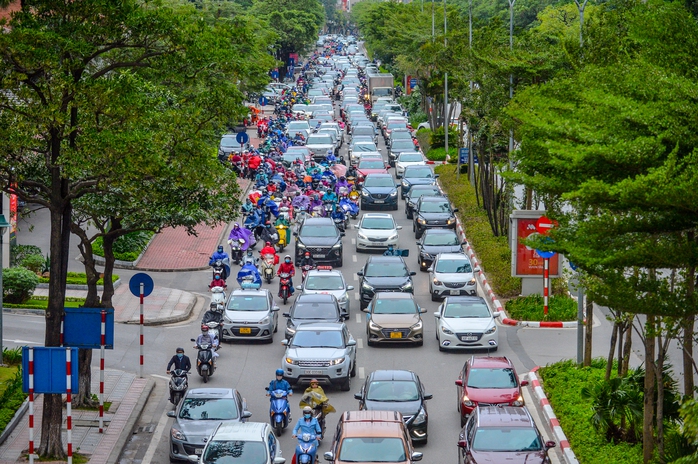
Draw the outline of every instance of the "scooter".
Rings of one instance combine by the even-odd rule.
[[[176,369],[171,371],[171,377],[169,383],[169,389],[170,393],[169,400],[176,408],[188,389],[188,371],[181,369]]]
[[[273,428],[278,438],[288,426],[290,422],[290,413],[287,413],[288,407],[288,392],[284,390],[278,389],[270,392],[270,420]],[[268,391],[269,387],[264,387]]]
[[[226,295],[223,287],[217,286],[210,289],[212,293],[210,304],[211,308],[217,308],[218,304],[224,305],[226,300]]]
[[[291,294],[291,277],[289,273],[281,273],[279,276],[280,280],[279,289],[279,297],[283,300],[283,304],[286,304],[288,299]]]
[[[304,267],[303,265],[301,269],[302,271],[302,285],[303,285],[307,276],[309,270],[311,270],[315,267],[314,266],[306,265]]]
[[[194,347],[198,349],[197,358],[197,372],[203,379],[204,383],[208,383],[208,378],[215,372],[215,363],[213,360],[213,347],[209,344],[203,344]],[[192,337],[191,341],[196,342]]]
[[[242,247],[245,241],[243,238],[237,240],[233,240],[231,244],[231,258],[236,265],[242,261],[243,254]]]
[[[295,459],[296,464],[314,464],[317,460],[317,451],[316,442],[317,438],[316,435],[305,433],[298,437],[298,444],[296,448]]]
[[[280,216],[275,223],[275,227],[279,238],[277,244],[279,252],[282,252],[287,244],[289,243],[288,237],[289,233],[289,225],[288,221],[284,218]]]
[[[334,223],[337,228],[340,232],[345,232],[346,226],[346,217],[344,220],[337,218],[338,219],[334,219]]]
[[[226,280],[229,275],[229,265],[223,260],[219,259],[213,262],[212,269],[213,267],[212,274],[212,278],[215,278],[215,275],[218,274],[222,277],[223,280]]]
[[[268,284],[271,283],[274,278],[274,262],[273,255],[267,254],[263,256],[262,263],[262,276]]]

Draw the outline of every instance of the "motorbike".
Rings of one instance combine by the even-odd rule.
[[[301,267],[302,273],[302,284],[304,284],[304,282],[307,276],[309,270],[315,269],[314,268],[314,266],[306,265],[305,265]]]
[[[291,294],[291,277],[289,273],[281,273],[279,276],[280,280],[279,287],[279,296],[283,301],[285,305]]]
[[[219,340],[220,340],[219,327],[223,321],[223,304],[216,304],[216,307],[212,303],[210,308],[204,315],[202,319],[202,324],[208,325],[210,335]],[[220,310],[218,309],[220,306]]]
[[[312,212],[312,217],[325,217],[325,209],[322,205],[318,205],[313,207]]]
[[[279,237],[277,245],[279,252],[282,252],[287,244],[289,243],[289,228],[290,224],[284,217],[280,216],[275,223],[276,230]]]
[[[284,390],[278,389],[270,392],[270,422],[278,438],[288,426],[290,422],[290,414],[287,414],[288,404],[288,392]],[[269,387],[265,387],[265,390],[269,391]]]
[[[269,254],[265,254],[262,258],[261,269],[262,267],[262,277],[267,281],[265,282],[270,283],[274,278],[274,255]]]
[[[351,216],[352,219],[356,219],[358,216],[360,211],[358,205],[345,196],[339,202],[339,206],[344,210],[345,214]]]
[[[171,371],[171,377],[169,382],[170,402],[176,407],[185,394],[188,388],[188,371],[181,369],[175,369]]]
[[[305,393],[301,399],[299,406],[302,408],[309,405],[314,411],[314,416],[318,421],[321,428],[321,437],[317,437],[320,439],[324,438],[326,427],[326,423],[325,419],[327,415],[337,411],[334,407],[330,405],[327,397],[319,392],[315,391],[310,391],[312,392]]]
[[[346,226],[346,215],[344,220],[337,218],[333,220],[335,225],[340,232],[345,232]]]
[[[212,269],[212,274],[214,279],[216,274],[219,274],[223,280],[226,280],[230,272],[229,265],[223,260],[219,259],[213,262]]]
[[[212,308],[216,308],[219,304],[224,305],[226,299],[226,295],[223,287],[216,286],[216,287],[211,288],[212,295],[210,305]]]
[[[296,464],[314,464],[317,460],[317,449],[316,445],[317,435],[305,433],[298,437],[298,443],[294,458]]]
[[[233,240],[231,244],[231,255],[230,253],[231,258],[236,265],[242,261],[243,254],[242,247],[246,241],[242,238],[237,240]]]
[[[196,365],[198,374],[203,378],[204,383],[207,383],[209,378],[215,372],[215,364],[213,360],[213,346],[209,344],[203,344],[195,346],[198,350],[197,357],[197,361]],[[191,341],[196,342],[192,337]]]

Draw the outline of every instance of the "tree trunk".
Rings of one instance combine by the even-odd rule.
[[[584,367],[591,367],[592,353],[592,339],[593,317],[593,301],[588,297],[586,298],[585,311],[586,323],[585,338],[584,361]]]
[[[617,373],[619,377],[622,369],[622,359],[623,355],[624,335],[627,328],[627,322],[623,321],[619,324],[618,330],[618,334],[617,357]]]
[[[665,462],[664,457],[664,436],[663,419],[664,413],[663,409],[664,403],[664,394],[663,369],[665,360],[666,350],[665,342],[663,342],[660,322],[656,339],[658,349],[657,360],[655,372],[656,376],[656,387],[657,391],[656,400],[656,417],[657,437],[656,441],[658,454],[660,457],[661,462]]]
[[[120,234],[117,234],[116,231],[122,230],[121,220],[116,218],[110,218],[110,229],[103,239],[103,247],[105,263],[104,269],[102,301],[103,306],[107,308],[113,308],[112,300],[114,293],[114,288],[112,280],[115,259],[113,249],[114,242]]]
[[[695,314],[691,314],[685,316],[682,322],[682,333],[683,337],[681,341],[683,351],[682,355],[684,395],[693,399],[695,386],[694,381],[694,373],[693,346]],[[695,291],[695,266],[689,266],[685,277],[686,285],[686,295],[689,300],[692,298]],[[690,242],[694,242],[694,234],[690,232],[688,236]]]
[[[607,364],[605,374],[605,380],[609,382],[613,366],[614,356],[615,351],[618,338],[618,334],[620,331],[620,324],[616,318],[612,329],[612,333],[610,341],[610,346],[609,353],[607,359]]]
[[[623,355],[622,359],[621,368],[619,372],[619,377],[626,377],[628,373],[629,367],[629,362],[630,356],[632,349],[632,340],[633,326],[634,316],[631,316],[631,319],[628,321],[625,332],[625,339],[623,345]]]
[[[652,461],[655,441],[653,432],[655,405],[655,372],[654,368],[655,350],[655,338],[653,334],[656,328],[655,315],[648,315],[646,325],[646,336],[644,337],[645,353],[645,369],[644,388],[643,411],[643,462],[647,464]]]

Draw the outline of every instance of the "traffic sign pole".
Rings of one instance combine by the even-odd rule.
[[[106,311],[102,308],[101,315],[100,352],[100,375],[99,398],[99,433],[103,433],[104,400],[104,375],[106,335]]]
[[[66,433],[67,437],[67,463],[72,464],[73,451],[72,448],[72,386],[71,363],[71,350],[69,346],[66,349],[66,423],[67,429]]]
[[[29,463],[34,464],[34,352],[33,347],[28,347],[28,381],[29,407],[28,411],[29,417]]]
[[[142,281],[140,284],[140,320],[139,324],[140,328],[140,360],[139,377],[143,378],[144,352],[144,296],[144,284]]]
[[[544,270],[543,274],[544,280],[544,287],[543,291],[544,301],[544,315],[547,316],[548,314],[549,292],[549,258],[544,258]]]

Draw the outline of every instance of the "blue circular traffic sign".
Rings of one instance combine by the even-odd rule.
[[[261,96],[258,101],[258,103],[262,106],[266,106],[268,102],[266,97],[262,96]]]
[[[236,141],[241,145],[246,143],[249,141],[249,137],[246,132],[239,132],[236,136]]]
[[[578,267],[577,266],[576,264],[570,261],[568,261],[568,263],[571,269],[575,271],[576,271]]]
[[[141,272],[133,275],[129,281],[129,288],[131,292],[134,296],[140,297],[140,288],[141,282],[143,285],[143,293],[144,297],[149,296],[152,292],[154,287],[154,283],[151,277],[147,274]]]
[[[556,253],[557,252],[551,251],[543,251],[536,249],[536,251],[541,258],[548,259],[553,257]]]

